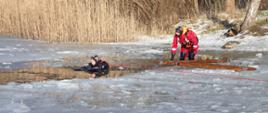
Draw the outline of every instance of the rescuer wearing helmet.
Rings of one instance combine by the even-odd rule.
[[[186,27],[187,26],[180,26],[176,28],[176,31],[173,40],[171,54],[171,60],[174,60],[174,58],[176,54],[178,46],[178,42],[179,43],[181,44],[180,55],[180,60],[184,60],[188,57],[189,60],[194,60],[196,55],[197,55],[199,46],[198,43],[198,38],[194,32]]]

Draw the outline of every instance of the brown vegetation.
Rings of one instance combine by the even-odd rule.
[[[248,29],[250,34],[254,36],[263,36],[267,35],[268,31],[268,29],[263,27],[268,25],[268,19],[259,19],[261,20],[257,20],[254,25],[253,25]]]
[[[84,66],[80,63],[85,63],[90,58],[86,57],[65,57],[63,62],[61,62],[63,66],[59,67],[54,67],[49,65],[52,65],[47,61],[43,61],[29,62],[29,67],[22,69],[6,71],[0,71],[0,84],[5,84],[10,82],[23,83],[33,82],[38,81],[55,80],[76,79],[74,78],[83,79],[88,79],[93,77],[93,75],[83,71],[75,71],[74,69]],[[106,59],[110,64],[110,71],[108,75],[102,77],[107,77],[114,78],[123,76],[128,74],[133,73],[139,72],[144,70],[154,68],[154,67],[159,65],[159,60],[136,59],[127,59],[107,57]]]
[[[190,12],[196,10],[190,6],[195,5],[190,1],[169,0],[169,2],[162,0],[0,0],[0,34],[11,35],[31,39],[40,39],[52,42],[108,42],[129,41],[133,40],[137,35],[148,34],[160,34],[169,32],[169,29],[173,29],[173,24],[178,22],[179,18],[189,17],[192,16]]]
[[[38,67],[40,68],[36,68],[19,70],[11,72],[1,72],[0,75],[0,84],[5,84],[11,82],[21,83],[25,83],[37,81],[56,80],[75,79],[75,78],[84,79],[88,79],[93,77],[93,75],[85,72],[80,71],[74,71],[70,68],[55,68],[51,67],[47,68],[43,67],[42,68]],[[134,72],[131,70],[113,70],[109,73],[108,77],[118,77]]]
[[[131,41],[136,39],[140,35],[154,35],[171,33],[175,30],[173,26],[182,19],[198,16],[203,13],[211,14],[212,13],[224,11],[224,4],[225,0],[145,0],[0,0],[0,35],[10,35],[29,39],[40,40],[45,40],[51,42],[76,42],[91,43],[108,42]],[[249,0],[235,0],[235,4],[236,8],[245,8]],[[261,7],[265,9],[266,1]]]
[[[195,61],[179,61],[177,60],[173,61],[169,61],[170,55],[169,53],[163,55],[163,59],[135,59],[112,57],[106,58],[110,65],[110,72],[106,77],[113,78],[120,77],[126,75],[150,69],[162,67],[167,66],[173,66],[177,65],[182,67],[191,68],[219,69],[231,70],[238,71],[254,71],[256,68],[238,66],[226,65],[229,61],[227,57],[215,55],[203,55]],[[82,79],[86,79],[91,78],[94,76],[86,72],[80,71],[74,71],[73,68],[81,67],[81,64],[77,65],[77,64],[73,62],[79,60],[75,57],[69,57],[64,59],[62,67],[56,67],[50,66],[49,62],[44,61],[34,62],[29,62],[30,68],[21,69],[17,70],[9,71],[0,71],[0,84],[5,84],[10,82],[25,83],[37,81],[56,80],[73,79],[77,78]],[[81,57],[80,61],[85,62],[89,58],[85,57]],[[69,62],[66,65],[65,62]]]

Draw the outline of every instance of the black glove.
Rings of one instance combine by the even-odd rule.
[[[189,49],[193,49],[193,43],[190,42],[186,43],[186,44],[185,48]]]
[[[186,48],[187,42],[183,42],[181,45],[181,47],[182,47]]]
[[[184,46],[188,43],[184,42],[180,45]]]

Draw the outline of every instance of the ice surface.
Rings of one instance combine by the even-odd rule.
[[[198,70],[179,69],[175,67],[166,67],[155,70],[149,70],[120,78],[116,78],[88,80],[83,80],[77,79],[73,80],[53,81],[40,82],[25,84],[18,84],[12,83],[0,86],[0,103],[3,107],[0,108],[0,112],[25,112],[30,113],[41,112],[60,112],[69,113],[78,111],[82,113],[95,112],[93,113],[114,112],[149,113],[154,112],[158,113],[171,112],[204,112],[208,113],[217,112],[244,112],[248,113],[255,112],[267,112],[268,103],[267,86],[268,85],[267,81],[261,81],[238,79],[233,78],[236,77],[253,77],[241,75],[237,72],[223,71],[224,70],[212,71],[197,69]],[[219,74],[224,74],[225,76],[217,75]]]
[[[71,56],[92,56],[97,54],[100,56],[120,56],[124,55],[125,57],[136,58],[145,58],[149,59],[161,56],[163,52],[163,49],[168,48],[167,45],[159,44],[152,45],[152,43],[147,44],[143,43],[138,44],[138,42],[134,43],[124,44],[103,44],[89,45],[67,44],[50,44],[40,41],[27,40],[12,38],[4,37],[0,37],[0,69],[7,69],[12,68],[12,69],[21,67],[25,66],[25,62],[31,61],[54,60],[59,60],[66,57]],[[161,43],[156,41],[155,43]]]
[[[0,85],[0,113],[72,113],[76,112],[81,113],[172,113],[219,113],[223,112],[230,113],[251,113],[256,112],[263,113],[268,112],[268,97],[267,93],[268,89],[268,60],[267,45],[257,45],[253,43],[265,44],[267,40],[265,36],[256,38],[252,37],[246,37],[242,42],[238,49],[231,50],[234,58],[231,63],[243,65],[254,65],[258,67],[257,71],[251,72],[238,72],[222,70],[190,69],[172,66],[170,67],[162,67],[144,71],[119,78],[83,79],[79,79],[56,81],[50,81],[27,83],[23,84],[11,83],[4,85]],[[40,41],[34,41],[2,37],[0,40],[0,68],[12,68],[25,66],[27,61],[40,60],[51,60],[60,59],[70,55],[78,56],[99,54],[102,55],[112,55],[125,56],[130,58],[136,58],[149,59],[161,57],[164,52],[168,52],[170,45],[166,43],[170,41],[172,37],[167,37],[169,40],[150,42],[143,41],[129,44],[81,45],[48,44]],[[201,50],[220,50],[220,46],[230,39],[221,39],[219,35],[222,31],[200,37],[200,42]],[[219,53],[228,53],[230,52],[221,50]],[[260,52],[247,52],[256,49]],[[240,50],[244,52],[236,52]]]

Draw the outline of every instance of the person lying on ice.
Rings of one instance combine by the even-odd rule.
[[[194,60],[196,55],[197,55],[199,46],[198,43],[198,38],[194,32],[186,27],[187,26],[178,26],[180,27],[176,28],[176,32],[173,39],[171,54],[171,59],[169,60],[174,60],[174,58],[176,54],[178,46],[178,41],[181,45],[180,54],[180,60],[184,60],[188,57],[189,60]]]
[[[109,72],[109,64],[105,61],[101,60],[97,55],[93,56],[92,56],[90,60],[90,64],[89,62],[87,66],[84,66],[80,69],[83,71],[85,71],[93,75],[93,78],[97,78],[108,74]]]

